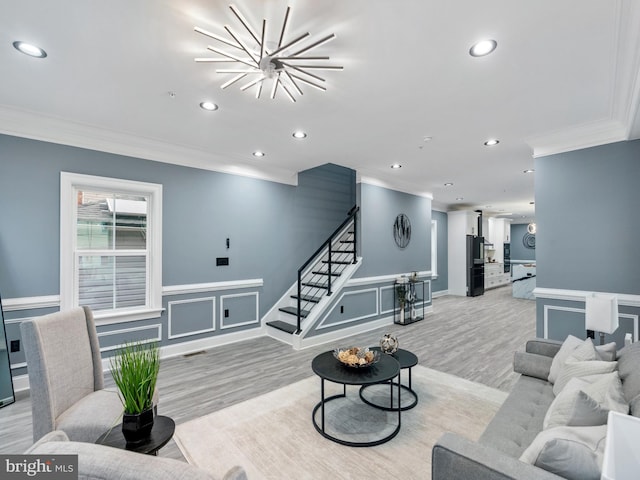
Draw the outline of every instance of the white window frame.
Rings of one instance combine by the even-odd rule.
[[[143,195],[148,198],[147,229],[148,254],[147,277],[147,303],[143,307],[98,311],[93,312],[97,323],[113,323],[154,318],[159,318],[163,310],[162,305],[162,184],[157,184],[65,172],[61,172],[60,207],[60,304],[61,310],[77,307],[78,281],[75,272],[77,237],[76,233],[77,223],[77,191],[82,190],[95,190],[130,195]]]
[[[436,278],[438,276],[437,261],[438,244],[437,240],[438,236],[437,227],[437,220],[431,220],[431,266],[432,278]]]

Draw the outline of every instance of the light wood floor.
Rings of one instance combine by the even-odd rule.
[[[219,347],[196,355],[162,360],[158,387],[160,392],[159,413],[174,418],[177,424],[199,417],[313,375],[310,364],[314,356],[335,346],[360,345],[376,345],[383,334],[390,332],[396,335],[401,347],[416,353],[421,365],[452,374],[508,392],[518,376],[511,371],[514,351],[523,349],[526,340],[535,337],[535,301],[511,298],[511,288],[507,286],[487,291],[484,296],[470,298],[466,297],[444,296],[433,300],[433,313],[427,314],[426,319],[408,326],[393,325],[342,340],[338,345],[326,345],[297,351],[273,339],[265,337]],[[18,393],[16,403],[0,409],[0,453],[21,453],[32,444],[31,407],[28,393]],[[160,451],[161,456],[184,459],[172,440],[167,446]]]

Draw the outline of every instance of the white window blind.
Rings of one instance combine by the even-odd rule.
[[[161,185],[63,173],[61,185],[61,306],[89,306],[98,318],[148,310],[161,311],[161,207]]]
[[[85,190],[77,190],[78,199],[76,229],[75,275],[78,279],[78,303],[96,310],[142,307],[147,305],[147,261],[149,253],[146,240],[147,234],[147,209],[148,199],[144,196],[133,196]]]

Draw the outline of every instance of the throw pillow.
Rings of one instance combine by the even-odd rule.
[[[532,443],[523,453],[519,460],[532,464],[570,480],[596,480],[600,478],[607,430],[607,425],[600,426],[574,427],[558,427],[544,430],[538,434]]]
[[[557,397],[553,401],[548,409],[543,422],[543,428],[546,429],[564,425],[569,426],[589,426],[602,425],[607,423],[608,410],[604,408],[592,397],[584,390],[588,390],[591,384],[579,378],[573,378],[567,384]]]
[[[609,409],[627,415],[629,406],[625,401],[622,391],[622,386],[617,371],[612,373],[572,378],[553,401],[546,413],[543,424],[544,429],[562,425],[577,426],[602,425],[606,423]]]
[[[616,359],[617,344],[615,342],[611,342],[604,345],[596,345],[595,348],[597,353],[601,360],[606,361],[615,361]]]
[[[618,352],[619,373],[622,381],[625,398],[630,402],[638,395],[640,395],[640,368],[637,367],[640,365],[640,342],[636,342],[625,347]]]
[[[553,358],[548,377],[548,381],[553,384],[554,383],[561,368],[564,364],[566,360],[571,354],[576,347],[577,347],[584,342],[573,335],[569,335],[565,340],[556,354]]]
[[[613,372],[617,367],[617,362],[609,362],[596,360],[588,361],[572,361],[570,358],[563,367],[553,387],[553,392],[556,397],[572,377],[583,377],[591,375]]]

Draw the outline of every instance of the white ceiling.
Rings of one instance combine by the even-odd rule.
[[[194,57],[215,56],[205,49],[216,42],[194,32],[194,25],[226,37],[225,23],[250,40],[226,0],[124,0],[96,1],[0,0],[0,132],[163,161],[293,183],[297,172],[329,162],[353,168],[363,181],[433,198],[435,206],[442,209],[474,208],[524,221],[534,215],[534,175],[522,173],[533,166],[535,156],[640,137],[640,2],[636,0],[437,1],[433,0],[238,0],[234,3],[256,30],[267,18],[267,39],[277,40],[287,5],[292,6],[286,39],[310,32],[308,44],[334,32],[336,39],[313,50],[314,55],[330,55],[330,63],[345,66],[343,71],[317,72],[326,79],[327,92],[302,85],[303,94],[294,104],[281,92],[271,101],[267,88],[259,100],[252,89],[240,91],[241,82],[223,90],[219,86],[232,77],[214,71],[232,65],[194,63]],[[499,45],[493,54],[478,59],[467,54],[471,45],[482,38],[494,38]],[[29,58],[11,47],[16,39],[38,44],[49,53],[46,59]],[[212,100],[221,108],[209,113],[197,107],[202,100]],[[295,140],[291,134],[298,127],[308,132],[307,140]],[[501,143],[487,148],[482,142],[495,136]],[[251,155],[258,148],[268,154],[259,160]],[[394,161],[403,165],[399,170],[389,169]]]

